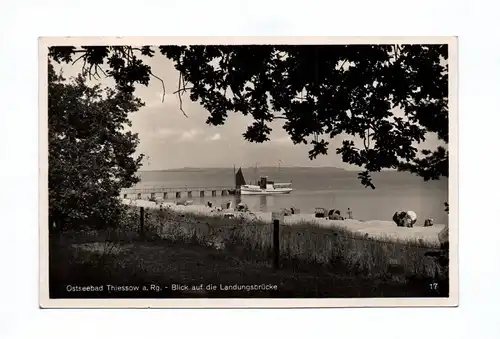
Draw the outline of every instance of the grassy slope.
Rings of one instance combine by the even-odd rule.
[[[122,251],[118,253],[108,254],[103,257],[98,254],[90,254],[76,247],[67,247],[61,243],[52,248],[57,259],[51,261],[51,271],[55,272],[51,277],[51,297],[79,298],[84,297],[139,297],[151,298],[174,297],[236,297],[241,298],[252,297],[409,297],[438,296],[427,288],[431,281],[417,280],[403,283],[393,282],[349,276],[342,272],[338,273],[333,270],[316,271],[300,270],[285,262],[283,268],[276,270],[271,267],[270,262],[247,259],[229,251],[221,251],[192,244],[174,244],[160,240],[151,242],[140,242],[118,245],[113,249]],[[275,284],[279,286],[278,293],[272,291],[258,292],[234,291],[212,291],[184,293],[173,293],[164,287],[172,284],[185,284],[190,285],[209,284]],[[83,285],[92,284],[146,285],[155,284],[163,288],[163,292],[152,292],[135,295],[129,292],[121,294],[116,292],[112,293],[92,294],[88,292],[64,292],[67,284]],[[103,247],[103,242],[90,243],[94,250]]]
[[[149,230],[161,225],[163,239],[149,236],[152,241],[140,241],[134,229],[110,238],[103,232],[86,232],[78,234],[65,234],[51,242],[50,278],[51,297],[118,297],[123,298],[140,296],[130,292],[109,294],[105,293],[91,295],[87,292],[64,292],[67,284],[83,285],[92,284],[149,285],[153,283],[163,287],[162,292],[141,292],[140,297],[152,298],[173,297],[341,297],[422,297],[445,296],[429,289],[429,284],[434,280],[426,274],[409,274],[407,269],[391,271],[390,265],[381,266],[381,261],[388,257],[388,250],[401,251],[393,244],[337,240],[337,246],[343,249],[334,255],[342,260],[323,261],[326,252],[321,252],[327,238],[326,234],[304,237],[308,227],[299,231],[302,248],[296,252],[298,242],[293,233],[287,235],[284,231],[281,266],[279,270],[272,269],[269,248],[258,243],[269,238],[269,229],[245,225],[227,228],[222,226],[227,220],[199,218],[194,222],[193,216],[155,215],[147,217]],[[275,284],[279,286],[278,292],[214,291],[175,293],[164,288],[172,284],[198,285],[203,284]],[[215,241],[201,230],[206,223],[216,230]],[[214,248],[213,242],[229,240],[223,248]],[[408,257],[402,256],[405,262],[422,258],[414,254]],[[356,251],[365,253],[351,258]],[[186,229],[197,232],[186,233]],[[112,238],[113,244],[106,241]]]

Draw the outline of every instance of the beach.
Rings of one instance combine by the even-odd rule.
[[[337,209],[345,213],[349,208],[353,213],[353,218],[359,220],[391,220],[395,211],[414,211],[420,221],[431,217],[436,224],[447,224],[449,215],[444,211],[444,202],[448,201],[448,184],[446,180],[431,181],[427,182],[411,174],[403,172],[388,171],[372,174],[376,189],[365,188],[360,182],[355,171],[337,170],[330,168],[291,168],[272,169],[260,168],[257,173],[249,169],[243,169],[245,180],[254,182],[261,176],[268,176],[269,180],[276,180],[276,182],[291,182],[293,190],[290,194],[274,195],[233,195],[223,196],[219,190],[215,197],[208,190],[202,198],[199,191],[193,190],[192,195],[188,196],[189,187],[223,186],[228,187],[235,186],[233,169],[199,169],[195,171],[183,170],[173,171],[147,171],[138,173],[141,181],[132,188],[149,189],[168,187],[177,187],[178,189],[169,191],[166,198],[159,188],[156,196],[165,201],[175,203],[179,198],[192,200],[194,205],[206,205],[208,201],[218,206],[231,200],[234,206],[241,202],[247,205],[251,211],[270,212],[292,207],[298,208],[302,213],[313,213],[315,208]],[[181,197],[176,197],[175,192],[179,192]],[[143,195],[142,199],[147,200],[148,196]],[[123,197],[124,198],[134,199],[134,196]]]
[[[381,220],[370,220],[362,221],[353,219],[341,220],[328,220],[324,218],[316,218],[313,213],[300,213],[283,217],[284,225],[293,226],[303,225],[304,223],[315,224],[319,227],[326,228],[343,228],[361,235],[376,239],[411,240],[416,241],[421,240],[432,243],[438,243],[438,234],[445,226],[445,224],[435,224],[430,227],[423,227],[423,220],[418,220],[416,225],[411,228],[401,227],[397,227],[393,221]],[[258,211],[244,212],[237,212],[232,209],[219,211],[215,208],[197,204],[187,205],[178,205],[172,202],[156,202],[144,200],[138,200],[122,199],[123,204],[130,206],[143,207],[147,209],[167,209],[173,212],[184,213],[189,213],[202,216],[224,216],[224,214],[230,214],[237,218],[242,218],[250,220],[256,220],[272,223],[272,212],[262,212]]]

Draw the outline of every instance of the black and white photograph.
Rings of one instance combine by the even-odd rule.
[[[189,308],[423,306],[458,306],[457,95],[457,37],[123,37],[54,38],[39,38],[40,218],[40,307],[185,307]]]

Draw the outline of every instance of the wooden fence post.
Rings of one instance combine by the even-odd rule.
[[[275,269],[279,269],[279,256],[280,252],[279,235],[279,221],[280,220],[276,219],[272,222],[274,223],[273,228],[273,237],[274,263],[274,267]]]
[[[140,207],[140,237],[142,238],[144,235],[144,207]]]

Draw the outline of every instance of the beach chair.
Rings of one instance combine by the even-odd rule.
[[[333,209],[328,212],[328,219],[331,220],[344,220],[344,219],[341,215],[339,210],[338,210]]]
[[[429,227],[434,225],[434,223],[433,219],[429,218],[427,219],[425,219],[424,223],[424,227]]]
[[[325,218],[326,216],[326,212],[325,208],[324,208],[319,207],[315,208],[315,217],[318,218]]]
[[[399,227],[411,227],[413,226],[411,217],[409,216],[408,216],[407,212],[395,212],[392,219],[396,224]]]

